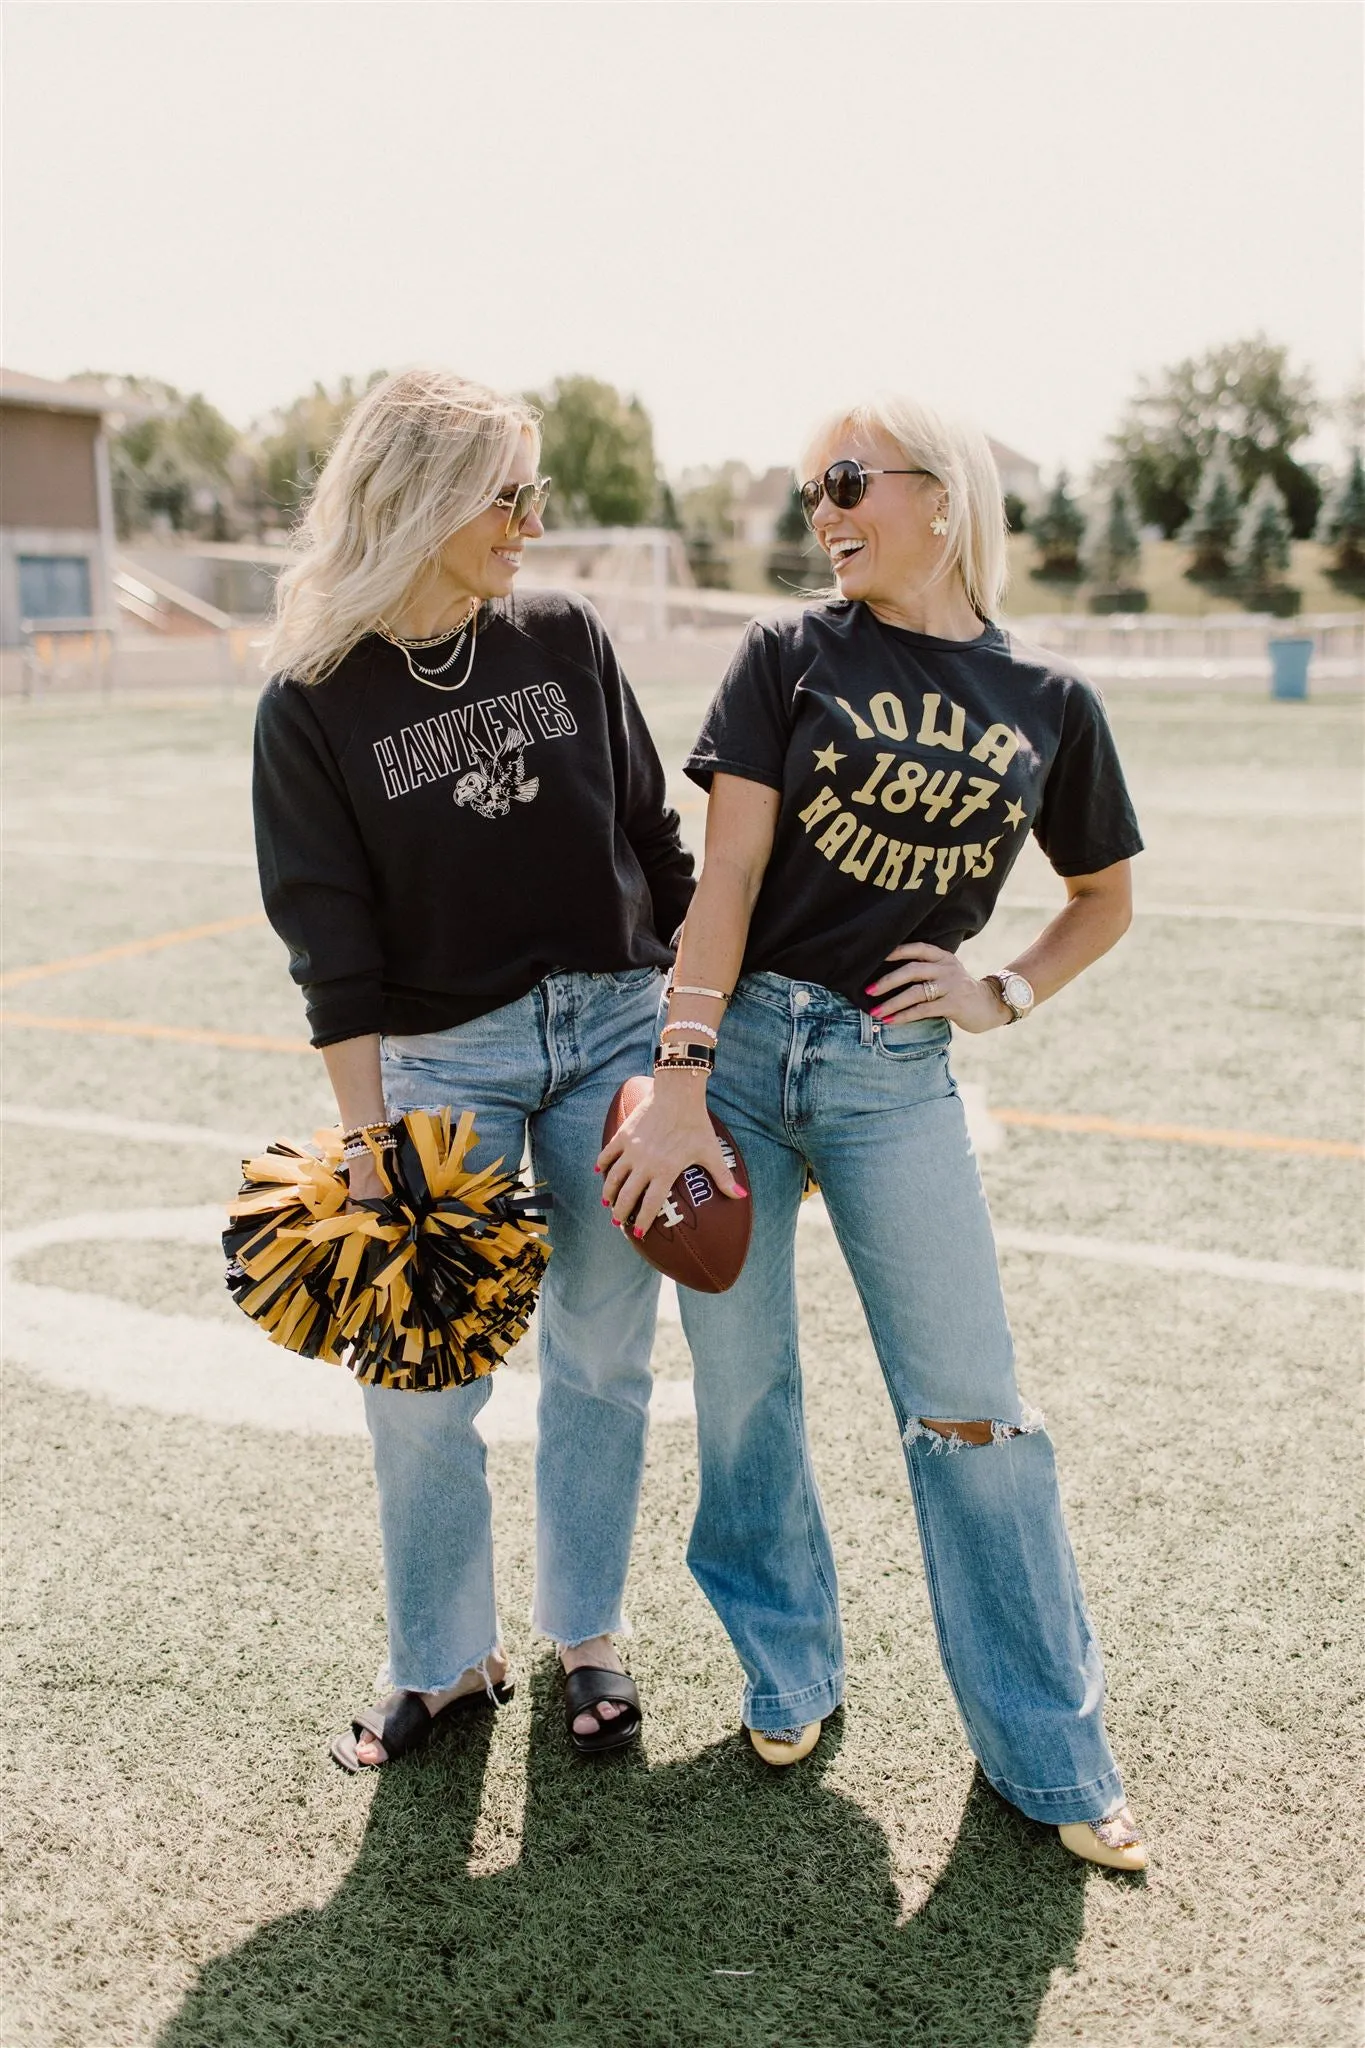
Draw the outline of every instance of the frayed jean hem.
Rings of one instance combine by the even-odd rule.
[[[618,1610],[615,1620],[607,1620],[598,1625],[561,1631],[533,1612],[532,1627],[536,1634],[549,1638],[554,1644],[557,1653],[561,1654],[599,1636],[630,1638],[633,1634],[631,1623],[623,1611]]]
[[[470,1671],[477,1671],[483,1680],[487,1694],[493,1697],[493,1683],[488,1668],[490,1659],[503,1650],[500,1632],[482,1653],[466,1660],[456,1670],[453,1676],[443,1676],[430,1679],[414,1679],[395,1676],[391,1661],[387,1660],[377,1673],[376,1686],[381,1693],[393,1689],[418,1693],[437,1693],[453,1689]]]

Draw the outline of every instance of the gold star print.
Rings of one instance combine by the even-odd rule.
[[[814,756],[816,766],[831,775],[835,772],[836,764],[845,758],[844,754],[836,752],[832,744],[821,750],[816,750]]]
[[[1012,801],[1005,806],[1005,818],[1007,823],[1013,827],[1017,827],[1023,824],[1025,816],[1024,807],[1017,801]]]

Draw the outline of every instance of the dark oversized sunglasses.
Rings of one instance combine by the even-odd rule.
[[[544,477],[519,485],[508,484],[491,501],[492,505],[507,512],[506,537],[510,537],[521,529],[527,519],[533,515],[539,517],[546,503],[552,479]]]
[[[834,507],[843,510],[851,510],[863,500],[869,477],[889,474],[931,476],[932,472],[917,468],[895,469],[868,469],[855,459],[842,459],[830,465],[821,476],[801,483],[798,494],[802,510],[808,524],[812,525],[822,497],[827,496]]]

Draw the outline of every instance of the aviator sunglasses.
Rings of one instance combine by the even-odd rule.
[[[527,519],[533,515],[539,517],[545,505],[552,480],[547,476],[519,485],[508,484],[492,499],[491,504],[508,514],[505,536],[510,538],[521,529]]]
[[[893,469],[868,469],[855,459],[845,458],[832,463],[820,477],[810,479],[800,485],[798,495],[807,524],[813,526],[814,517],[823,496],[827,496],[833,506],[841,510],[853,510],[865,496],[869,477],[884,475],[914,475],[931,476],[932,472],[919,468]]]

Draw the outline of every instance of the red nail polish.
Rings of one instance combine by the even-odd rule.
[[[885,1014],[883,1009],[879,1008],[874,1008],[870,1013],[873,1018],[878,1020],[882,1020]]]
[[[605,1206],[610,1207],[610,1203],[608,1198],[604,1196],[602,1199],[602,1205]]]
[[[633,1234],[636,1240],[642,1239],[644,1234],[642,1230],[638,1228],[635,1228]]]
[[[748,1190],[741,1186],[736,1185],[736,1194],[737,1198],[748,1199]]]

